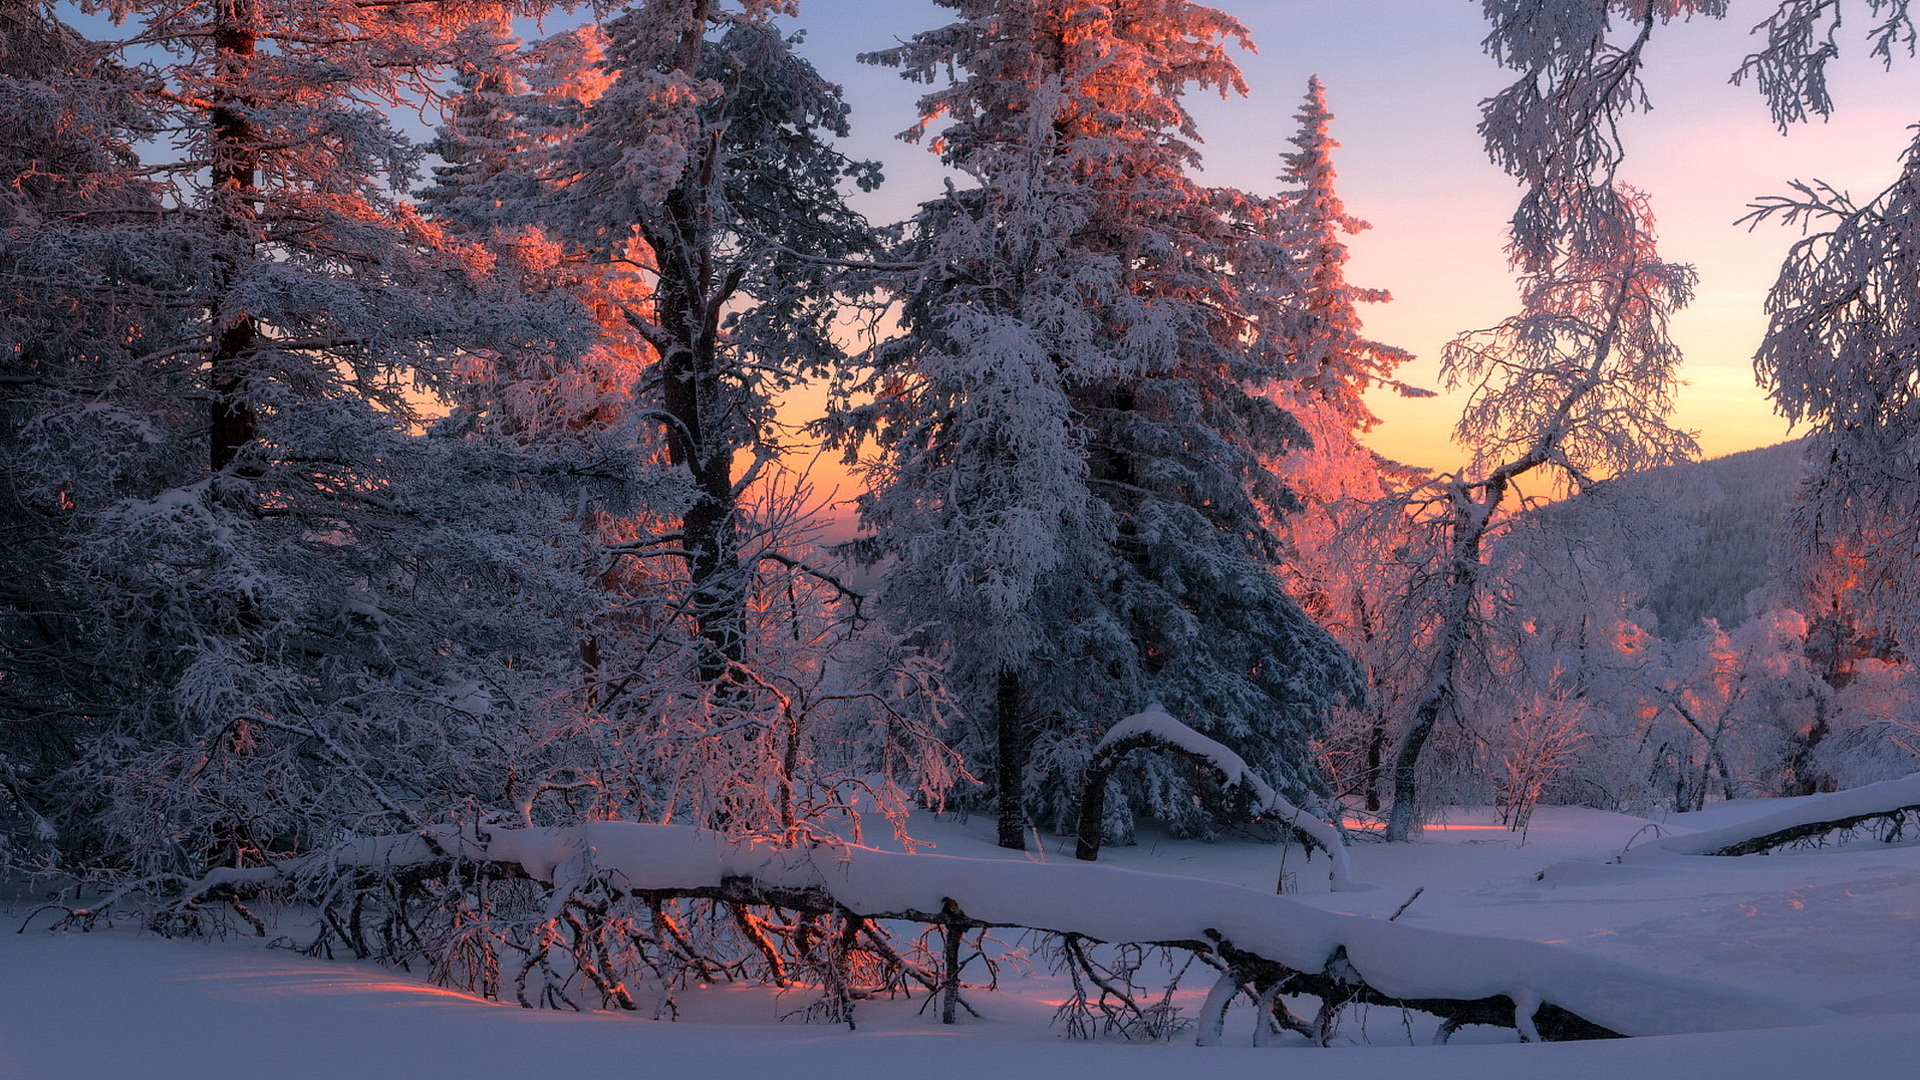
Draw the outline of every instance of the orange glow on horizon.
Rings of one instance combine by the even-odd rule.
[[[1508,825],[1496,823],[1430,823],[1423,826],[1421,832],[1486,831],[1512,831]],[[1380,824],[1370,819],[1348,818],[1342,820],[1342,827],[1348,831],[1359,833],[1376,833],[1381,831]]]
[[[252,971],[232,971],[178,977],[174,981],[188,983],[244,983],[243,992],[249,996],[281,998],[376,994],[391,994],[420,1000],[393,1004],[426,1003],[425,999],[454,999],[477,1004],[495,1006],[510,1004],[447,988],[376,976],[360,977],[354,972],[299,972],[263,973]]]

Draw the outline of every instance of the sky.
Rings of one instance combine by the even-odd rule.
[[[1414,351],[1420,359],[1402,372],[1409,382],[1439,390],[1438,358],[1445,343],[1460,332],[1490,326],[1513,311],[1518,297],[1502,251],[1505,223],[1520,192],[1514,182],[1486,161],[1476,129],[1479,102],[1505,84],[1507,75],[1479,50],[1485,28],[1476,0],[1219,0],[1250,29],[1259,52],[1240,56],[1251,93],[1235,100],[1190,98],[1205,140],[1207,181],[1270,193],[1310,74],[1322,77],[1333,113],[1341,193],[1350,212],[1375,226],[1351,240],[1350,282],[1390,290],[1395,300],[1364,311],[1370,336]],[[1653,111],[1628,118],[1623,178],[1651,195],[1666,258],[1695,265],[1702,279],[1695,304],[1675,317],[1673,332],[1686,357],[1675,423],[1697,433],[1705,456],[1718,456],[1792,437],[1754,381],[1750,360],[1765,328],[1763,298],[1796,231],[1769,224],[1752,231],[1735,223],[1756,196],[1784,192],[1792,179],[1817,177],[1864,198],[1891,183],[1920,111],[1920,65],[1908,60],[1885,72],[1849,24],[1835,72],[1836,117],[1779,134],[1753,86],[1730,86],[1727,78],[1753,46],[1747,29],[1773,8],[1773,0],[1734,0],[1729,18],[1670,25],[1656,31],[1647,60]],[[874,220],[895,221],[939,188],[940,172],[925,149],[893,138],[913,122],[916,89],[891,70],[859,65],[853,56],[944,23],[950,14],[927,0],[803,0],[804,50],[822,71],[844,84],[854,110],[851,152],[886,162],[889,183],[860,205]],[[1385,421],[1370,440],[1378,451],[1411,464],[1447,470],[1465,459],[1449,436],[1463,400],[1458,394],[1413,401],[1382,393],[1373,404]]]

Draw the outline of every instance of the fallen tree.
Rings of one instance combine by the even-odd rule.
[[[1278,823],[1310,852],[1315,848],[1325,851],[1331,860],[1330,879],[1334,892],[1365,888],[1352,880],[1349,854],[1338,829],[1295,806],[1272,788],[1232,750],[1169,715],[1158,703],[1113,725],[1095,747],[1084,777],[1077,831],[1076,859],[1095,861],[1102,845],[1107,783],[1115,770],[1135,751],[1150,750],[1170,753],[1192,760],[1214,771],[1224,788],[1242,788],[1250,795],[1252,814]]]
[[[917,982],[950,1022],[964,1008],[962,967],[985,954],[980,934],[1015,927],[1049,935],[1074,981],[1082,1014],[1106,1016],[1112,1029],[1169,1032],[1127,972],[1090,957],[1094,943],[1185,951],[1220,973],[1197,1021],[1200,1042],[1218,1042],[1229,1003],[1248,997],[1263,1011],[1262,1033],[1285,1027],[1327,1041],[1345,1009],[1361,1005],[1397,1007],[1437,1016],[1439,1040],[1466,1023],[1513,1027],[1528,1041],[1671,1034],[1816,1023],[1826,1014],[1764,995],[1645,971],[1534,942],[1448,933],[1322,910],[1252,890],[1199,880],[1093,866],[898,854],[851,846],[785,848],[685,827],[604,822],[554,829],[484,829],[448,826],[355,842],[271,867],[210,873],[173,907],[174,917],[274,891],[318,904],[324,912],[322,939],[391,962],[430,958],[435,979],[485,993],[501,993],[502,958],[519,957],[512,984],[522,1004],[573,1005],[583,987],[597,991],[605,1008],[642,1009],[632,985],[680,967],[707,976],[817,983],[823,998],[807,1015],[850,1022],[852,1003],[873,990],[873,970],[887,968],[878,983],[906,992]],[[700,919],[725,928],[749,959],[722,958],[698,941],[672,904],[711,901]],[[523,888],[539,909],[513,936],[490,924],[489,888]],[[877,923],[898,920],[930,928],[920,963],[893,950]],[[1311,1020],[1293,1015],[1282,1000],[1306,995],[1320,1000]]]
[[[1840,791],[1777,800],[1778,806],[1766,815],[1736,825],[1661,839],[1659,848],[1682,855],[1735,856],[1773,852],[1796,846],[1819,846],[1835,833],[1845,836],[1868,830],[1880,841],[1890,842],[1903,836],[1911,818],[1920,823],[1920,772],[1908,776]]]

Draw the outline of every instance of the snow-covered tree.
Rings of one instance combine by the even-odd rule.
[[[1612,184],[1625,152],[1619,126],[1625,115],[1651,107],[1641,75],[1646,49],[1658,26],[1695,15],[1724,16],[1728,0],[1483,0],[1482,9],[1491,29],[1482,46],[1500,64],[1519,73],[1514,82],[1482,103],[1481,133],[1491,160],[1523,183],[1525,189],[1509,229],[1515,264],[1528,273],[1542,270],[1563,251],[1608,246],[1617,224],[1638,214],[1631,198]]]
[[[1623,152],[1617,122],[1646,101],[1639,74],[1646,45],[1657,23],[1698,10],[1717,11],[1721,0],[1492,0],[1485,9],[1493,28],[1485,48],[1521,77],[1483,105],[1482,131],[1491,158],[1526,185],[1511,227],[1510,259],[1522,276],[1522,312],[1496,327],[1451,342],[1443,359],[1443,379],[1472,393],[1455,434],[1474,451],[1471,465],[1428,486],[1427,518],[1438,532],[1434,619],[1427,670],[1396,760],[1389,838],[1405,839],[1417,816],[1420,756],[1439,719],[1453,710],[1461,658],[1472,650],[1485,572],[1485,544],[1500,524],[1517,481],[1537,471],[1577,489],[1597,478],[1681,459],[1694,452],[1692,437],[1667,425],[1679,354],[1665,335],[1668,315],[1692,298],[1692,269],[1659,259],[1646,197],[1614,180]],[[1632,36],[1612,38],[1614,11],[1624,16]]]
[[[1298,493],[1301,505],[1281,521],[1287,584],[1309,615],[1337,638],[1363,671],[1368,695],[1337,706],[1316,746],[1336,795],[1375,812],[1383,807],[1383,782],[1422,627],[1418,619],[1402,618],[1418,561],[1414,547],[1421,540],[1392,493],[1418,479],[1418,472],[1388,463],[1356,440],[1339,410],[1318,397],[1301,398],[1284,382],[1273,393],[1300,420],[1312,439],[1312,448],[1293,451],[1274,464],[1274,471]]]
[[[1633,743],[1645,673],[1660,644],[1646,629],[1649,619],[1643,608],[1650,567],[1642,566],[1635,553],[1660,544],[1646,534],[1661,528],[1660,499],[1639,490],[1604,483],[1575,498],[1518,514],[1488,546],[1485,603],[1476,654],[1460,675],[1470,742],[1485,749],[1469,757],[1479,766],[1473,786],[1453,797],[1502,799],[1521,817],[1530,793],[1544,800],[1638,807],[1646,784],[1637,758],[1616,762],[1613,752]]]
[[[1770,329],[1756,357],[1756,370],[1785,417],[1813,428],[1809,479],[1790,518],[1780,562],[1791,610],[1809,609],[1812,649],[1830,658],[1823,666],[1838,673],[1831,657],[1868,648],[1886,655],[1916,634],[1916,555],[1914,477],[1920,470],[1913,386],[1915,271],[1905,238],[1915,218],[1920,147],[1909,148],[1895,183],[1874,198],[1860,202],[1820,183],[1795,182],[1792,195],[1758,200],[1749,221],[1777,219],[1815,231],[1792,247],[1768,300]],[[1837,108],[1828,80],[1830,66],[1853,46],[1842,31],[1858,25],[1866,53],[1886,66],[1914,51],[1914,24],[1907,0],[1781,0],[1754,29],[1760,43],[1735,72],[1735,82],[1752,82],[1782,130]],[[1730,6],[1722,0],[1661,4],[1602,3],[1597,0],[1504,0],[1488,9],[1495,17],[1495,41],[1506,54],[1547,58],[1533,70],[1612,68],[1631,84],[1642,44],[1659,20],[1695,14],[1724,18]],[[1538,79],[1501,95],[1511,103],[1491,132],[1524,132],[1542,101]],[[1827,722],[1817,717],[1801,735],[1792,790],[1806,790]],[[1845,615],[1835,612],[1840,596],[1813,594],[1835,562],[1857,556]],[[1611,9],[1641,24],[1636,44],[1598,49],[1580,43],[1602,37]],[[1604,126],[1588,125],[1586,157],[1617,160],[1620,145]],[[1536,157],[1544,170],[1552,158]]]
[[[19,226],[5,232],[4,286],[14,297],[4,347],[22,377],[24,421],[7,432],[8,471],[54,548],[24,580],[52,581],[67,598],[59,611],[10,610],[9,655],[71,655],[92,677],[40,685],[5,729],[12,787],[42,823],[47,856],[64,869],[171,875],[302,848],[345,831],[428,821],[476,799],[499,803],[519,763],[487,755],[485,729],[549,724],[546,695],[573,659],[570,628],[591,613],[550,495],[516,481],[526,461],[461,439],[419,436],[418,393],[446,388],[462,355],[577,348],[574,321],[496,288],[491,257],[420,218],[402,196],[419,155],[381,114],[400,96],[425,96],[460,27],[497,6],[332,2],[266,6],[237,1],[198,9],[122,4],[113,13],[135,25],[125,42],[87,42],[56,28],[71,61],[6,79],[5,108],[55,143],[24,146]]]
[[[1920,576],[1913,570],[1920,547],[1914,491],[1920,474],[1920,400],[1915,397],[1916,265],[1909,237],[1920,214],[1920,140],[1909,144],[1893,184],[1862,202],[1819,182],[1793,182],[1794,194],[1757,200],[1748,221],[1779,220],[1810,232],[1791,247],[1767,301],[1769,329],[1755,357],[1756,371],[1783,416],[1812,428],[1807,447],[1808,476],[1782,532],[1773,605],[1806,618],[1805,653],[1834,697],[1791,728],[1785,790],[1800,795],[1835,782],[1822,765],[1829,736],[1849,726],[1848,774],[1871,775],[1858,733],[1869,728],[1890,737],[1881,742],[1891,762],[1911,761],[1889,703],[1912,691],[1892,689],[1912,670],[1901,658],[1920,637]],[[1785,0],[1755,30],[1762,44],[1741,66],[1735,81],[1752,80],[1781,129],[1835,111],[1826,70],[1845,50],[1843,19],[1857,13],[1871,56],[1887,66],[1915,49],[1914,23],[1907,0],[1873,0],[1866,4]],[[1847,697],[1858,664],[1873,672],[1876,723],[1854,728],[1839,699]]]
[[[1046,0],[942,0],[959,18],[873,58],[935,87],[923,99],[915,138],[934,128],[941,159],[970,182],[921,209],[901,256],[920,268],[897,282],[906,333],[876,350],[864,389],[874,401],[842,412],[837,433],[851,444],[871,437],[883,452],[862,509],[869,555],[890,561],[885,603],[893,620],[947,656],[976,722],[969,750],[994,762],[1002,845],[1021,847],[1030,805],[1052,823],[1067,825],[1078,779],[1102,727],[1155,699],[1295,791],[1317,784],[1304,741],[1333,697],[1356,689],[1349,660],[1285,595],[1271,566],[1277,549],[1265,523],[1292,498],[1260,464],[1301,439],[1298,425],[1261,390],[1278,372],[1250,348],[1230,270],[1242,244],[1225,197],[1193,183],[1195,128],[1180,99],[1189,86],[1224,92],[1242,87],[1225,47],[1245,32],[1224,13],[1179,0],[1085,6]],[[1124,829],[1131,809],[1202,829],[1187,781],[1162,762],[1137,769],[1109,824]]]
[[[875,166],[845,158],[831,142],[846,131],[847,109],[836,87],[822,78],[770,21],[782,4],[748,3],[738,9],[706,0],[641,3],[608,25],[608,63],[618,78],[588,109],[550,172],[539,212],[555,235],[586,250],[596,262],[633,264],[650,286],[644,302],[621,304],[621,314],[657,356],[646,379],[645,397],[661,411],[668,457],[687,477],[693,490],[678,530],[692,588],[688,606],[702,640],[701,682],[714,685],[732,680],[744,654],[746,608],[756,568],[744,562],[740,498],[759,470],[779,453],[772,415],[774,398],[806,376],[823,374],[840,353],[830,330],[836,307],[833,262],[862,251],[870,242],[865,224],[844,202],[845,185],[877,183]],[[756,462],[747,475],[735,470],[743,452]]]
[[[1257,346],[1271,351],[1280,377],[1267,392],[1306,428],[1310,441],[1266,463],[1292,489],[1301,504],[1276,524],[1285,546],[1285,580],[1311,616],[1333,633],[1364,670],[1369,696],[1337,708],[1319,747],[1338,796],[1358,796],[1369,811],[1381,808],[1380,782],[1414,626],[1394,620],[1390,612],[1405,585],[1405,558],[1394,553],[1409,540],[1402,514],[1381,504],[1395,489],[1415,482],[1421,474],[1382,458],[1363,444],[1363,435],[1378,422],[1363,394],[1380,386],[1413,396],[1425,394],[1393,378],[1410,353],[1366,338],[1359,305],[1390,300],[1386,291],[1357,287],[1345,280],[1346,236],[1370,226],[1348,213],[1335,188],[1331,115],[1321,82],[1311,79],[1280,179],[1289,186],[1255,223],[1273,243],[1265,290],[1245,289],[1251,266],[1237,268],[1258,330]]]
[[[1372,227],[1348,213],[1336,190],[1332,151],[1340,147],[1331,134],[1332,115],[1320,79],[1313,77],[1297,118],[1301,129],[1289,140],[1297,149],[1283,156],[1282,180],[1291,186],[1277,202],[1283,216],[1276,222],[1292,261],[1294,294],[1272,320],[1286,329],[1291,358],[1285,373],[1296,397],[1318,399],[1333,407],[1354,436],[1370,430],[1379,422],[1364,401],[1364,392],[1381,386],[1416,395],[1423,393],[1393,379],[1395,369],[1413,357],[1407,351],[1366,339],[1358,306],[1391,300],[1387,291],[1353,286],[1344,275],[1348,254],[1343,237]]]
[[[181,448],[156,453],[148,418],[100,395],[100,387],[119,383],[124,397],[155,398],[180,386],[180,362],[134,363],[182,330],[185,268],[177,253],[142,243],[145,233],[128,226],[161,213],[161,190],[137,174],[134,147],[153,118],[137,100],[138,72],[110,69],[87,41],[40,3],[0,4],[0,124],[9,133],[0,160],[7,182],[0,190],[0,477],[0,524],[8,538],[0,597],[0,645],[7,674],[0,687],[0,857],[27,858],[33,847],[61,836],[67,799],[56,778],[72,760],[71,741],[89,713],[110,710],[119,678],[97,666],[91,654],[96,644],[65,560],[72,556],[76,512],[112,498],[127,478],[178,463]],[[175,399],[167,413],[191,423],[190,404]]]
[[[1476,450],[1474,463],[1429,485],[1428,520],[1439,535],[1433,633],[1427,672],[1396,762],[1394,807],[1389,832],[1397,840],[1412,826],[1417,805],[1419,756],[1436,722],[1452,708],[1460,661],[1472,649],[1485,575],[1485,543],[1500,528],[1516,483],[1536,471],[1578,488],[1601,476],[1675,461],[1693,453],[1692,437],[1665,424],[1680,354],[1666,339],[1666,317],[1691,297],[1692,270],[1660,261],[1653,247],[1642,200],[1625,194],[1634,215],[1618,222],[1610,244],[1570,252],[1523,279],[1523,311],[1497,327],[1451,342],[1442,363],[1448,385],[1472,387],[1456,436]],[[1592,225],[1581,225],[1590,240],[1607,234]]]
[[[592,328],[591,344],[583,349],[531,351],[468,358],[453,394],[464,420],[530,445],[577,442],[594,432],[619,433],[645,369],[654,359],[652,348],[622,313],[648,302],[650,283],[630,261],[593,257],[579,244],[566,241],[541,224],[542,187],[555,159],[584,125],[584,113],[614,79],[605,67],[605,34],[593,23],[521,47],[503,25],[473,27],[462,41],[454,81],[461,89],[448,105],[448,121],[429,148],[446,162],[419,197],[437,218],[487,246],[518,292],[552,297],[576,307],[582,321]]]
[[[1752,30],[1763,42],[1758,51],[1746,57],[1732,78],[1737,83],[1750,80],[1768,104],[1773,119],[1783,132],[1793,124],[1831,115],[1834,105],[1827,81],[1827,66],[1842,55],[1841,32],[1846,13],[1865,8],[1866,39],[1872,56],[1890,67],[1899,49],[1913,56],[1916,39],[1910,0],[1865,0],[1864,5],[1850,0],[1779,0],[1773,12]],[[1724,0],[1692,5],[1714,16],[1724,16],[1728,5]]]
[[[600,327],[595,347],[563,369],[539,359],[533,371],[496,370],[464,391],[483,428],[545,409],[553,439],[591,442],[594,428],[624,432],[654,449],[640,468],[658,494],[647,519],[599,524],[616,624],[592,643],[605,687],[602,719],[629,748],[626,784],[652,792],[622,812],[658,821],[684,814],[734,830],[795,838],[808,804],[846,803],[835,778],[874,775],[941,784],[954,765],[937,739],[917,663],[877,640],[851,641],[847,621],[828,617],[846,590],[808,556],[803,486],[786,475],[773,404],[779,395],[838,362],[839,280],[871,242],[865,223],[845,205],[846,188],[878,183],[873,165],[845,158],[832,143],[846,132],[847,107],[775,22],[792,4],[642,3],[606,24],[510,49],[495,35],[476,36],[462,94],[439,144],[448,163],[427,200],[520,266],[544,251],[535,284],[578,301]]]
[[[1837,560],[1858,561],[1849,571],[1855,613],[1904,642],[1920,640],[1920,577],[1913,570],[1920,551],[1915,490],[1920,474],[1920,398],[1916,393],[1916,343],[1920,341],[1920,265],[1907,238],[1920,218],[1920,148],[1919,141],[1906,153],[1900,178],[1880,195],[1859,205],[1827,187],[1800,184],[1798,195],[1760,203],[1756,217],[1777,215],[1823,228],[1795,244],[1769,296],[1770,327],[1756,358],[1757,369],[1783,415],[1814,428],[1808,450],[1811,471],[1800,503],[1789,516],[1789,569],[1798,567],[1799,589],[1806,593]]]

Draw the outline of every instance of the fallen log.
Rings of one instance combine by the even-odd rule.
[[[1833,832],[1847,833],[1868,825],[1880,825],[1883,840],[1897,839],[1904,831],[1907,817],[1920,815],[1920,772],[1905,777],[1834,792],[1776,800],[1778,805],[1769,813],[1746,822],[1717,829],[1662,838],[1658,845],[1661,850],[1683,855],[1736,856],[1767,853],[1802,844],[1815,843]]]
[[[847,845],[786,848],[687,827],[604,822],[564,828],[500,829],[442,826],[411,834],[365,839],[268,868],[215,871],[189,892],[194,904],[244,899],[274,889],[317,896],[345,877],[404,882],[474,874],[543,883],[549,918],[610,918],[611,904],[651,905],[687,897],[861,923],[897,919],[942,929],[952,958],[958,934],[1016,927],[1083,942],[1156,946],[1193,952],[1222,970],[1222,980],[1261,999],[1306,994],[1321,999],[1323,1019],[1354,1003],[1406,1008],[1439,1017],[1443,1035],[1466,1023],[1515,1027],[1525,1039],[1547,1040],[1692,1033],[1817,1023],[1827,1014],[1762,994],[1642,970],[1536,942],[1442,932],[1314,908],[1282,897],[1219,883],[1098,866],[900,854]],[[610,1001],[621,979],[582,944],[575,959]],[[1212,995],[1199,1025],[1207,1042],[1233,993]],[[941,987],[951,1003],[959,992],[957,966],[950,960]]]

